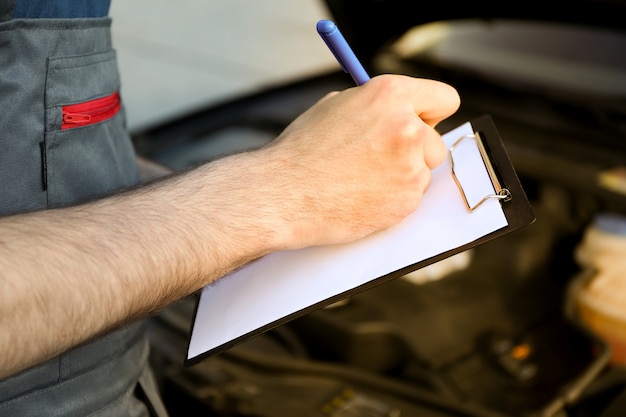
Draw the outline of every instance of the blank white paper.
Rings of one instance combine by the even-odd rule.
[[[498,199],[489,199],[473,212],[468,211],[458,188],[451,175],[451,167],[449,158],[433,171],[432,181],[418,209],[398,225],[349,244],[312,247],[298,250],[273,253],[255,261],[202,289],[190,337],[187,359],[194,358],[267,325],[275,324],[290,315],[313,305],[321,304],[339,294],[345,293],[378,278],[472,242],[483,236],[507,226],[507,220]],[[469,200],[496,193],[474,139],[466,139],[454,150],[454,158],[457,174],[460,178]],[[442,136],[448,148],[463,135],[473,135],[472,125],[468,122]]]

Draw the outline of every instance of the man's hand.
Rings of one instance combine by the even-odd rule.
[[[266,151],[278,163],[274,177],[268,185],[281,194],[283,219],[292,233],[283,244],[287,249],[313,245],[346,242],[396,224],[416,209],[431,179],[431,170],[445,160],[446,148],[434,126],[458,110],[460,97],[452,87],[439,82],[396,75],[384,75],[373,78],[364,85],[338,93],[331,93],[294,121]]]

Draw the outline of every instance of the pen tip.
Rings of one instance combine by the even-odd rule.
[[[330,20],[319,20],[317,24],[317,29],[318,33],[323,34],[329,34],[336,30],[336,26],[334,22]]]

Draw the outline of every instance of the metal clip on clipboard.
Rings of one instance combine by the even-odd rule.
[[[485,202],[490,199],[497,199],[503,201],[507,201],[511,200],[512,196],[511,192],[506,188],[502,187],[489,158],[479,133],[476,132],[472,135],[464,135],[457,140],[449,149],[452,176],[463,197],[467,209],[471,212],[475,210]],[[465,139],[475,139],[480,154],[496,193],[484,196],[479,202],[472,206],[469,201],[461,183],[458,178],[455,171],[454,155],[454,151],[458,144]]]

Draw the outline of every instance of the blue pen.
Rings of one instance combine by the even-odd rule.
[[[335,23],[329,20],[320,20],[316,27],[318,32],[345,72],[350,74],[357,85],[362,85],[371,79],[341,33]]]

